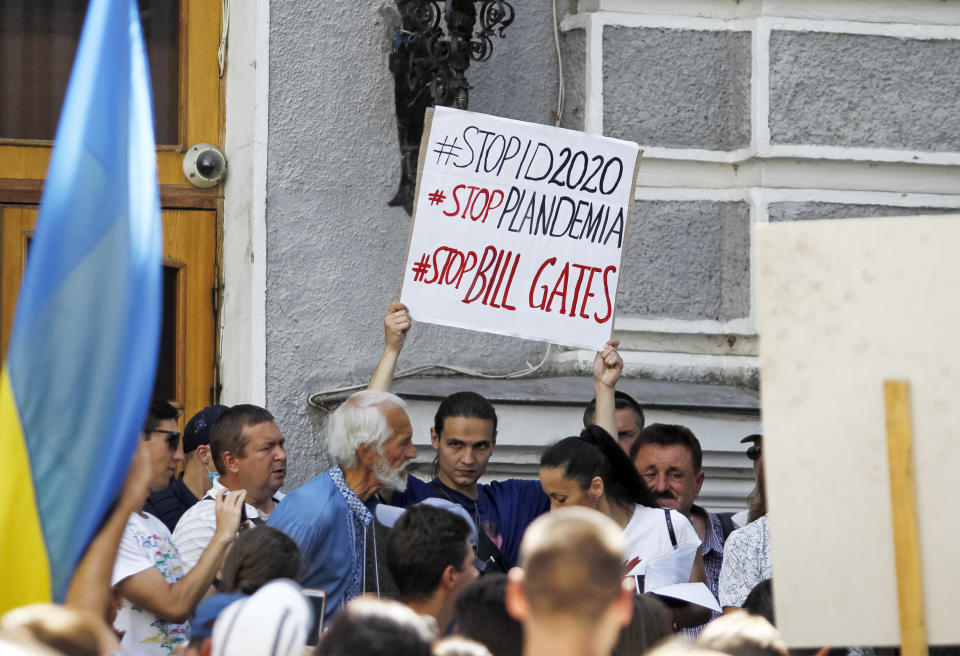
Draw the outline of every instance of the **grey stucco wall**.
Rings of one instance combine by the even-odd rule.
[[[959,214],[960,210],[953,208],[919,207],[908,207],[815,202],[781,202],[768,205],[769,218],[770,222],[797,220],[835,219],[854,218],[887,217],[940,214]]]
[[[398,297],[410,219],[402,209],[386,207],[400,179],[392,80],[387,62],[396,16],[393,2],[384,0],[320,3],[274,0],[271,4],[269,126],[267,193],[267,403],[288,439],[290,465],[287,488],[296,486],[328,465],[323,439],[324,417],[306,404],[309,393],[368,380],[382,351],[382,316],[390,301]],[[472,65],[467,75],[473,86],[470,109],[531,121],[550,122],[556,96],[556,77],[549,3],[519,4],[517,20],[495,44],[491,60]],[[420,324],[414,326],[399,368],[441,361],[494,372],[510,372],[539,359],[544,347],[540,343]]]
[[[746,32],[724,32],[605,26],[603,33],[603,117],[605,135],[638,142],[642,146],[653,146],[729,150],[747,146],[750,140],[750,84],[751,64],[750,35]]]
[[[564,92],[564,105],[561,120],[561,126],[569,129],[584,130],[585,109],[587,100],[586,95],[586,50],[585,31],[581,29],[575,29],[561,34],[561,54],[563,58]]]
[[[553,125],[556,106],[558,79],[551,6],[549,2],[513,2],[516,12],[515,21],[504,32],[504,38],[493,37],[493,55],[485,62],[471,64],[467,76],[473,88],[470,93],[470,109],[474,111],[538,123]],[[560,17],[569,0],[557,0]]]
[[[725,320],[747,316],[749,309],[749,205],[741,202],[683,201],[636,201],[628,238],[618,291],[617,316],[664,317],[684,319],[702,319]]]
[[[937,151],[960,151],[960,132],[956,128],[956,117],[960,112],[960,78],[957,74],[957,63],[960,59],[960,41],[904,39],[880,36],[774,31],[770,39],[770,132],[773,143],[810,144]]]

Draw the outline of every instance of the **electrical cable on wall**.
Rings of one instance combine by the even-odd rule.
[[[220,40],[218,48],[218,53],[219,75],[223,78],[225,57],[229,25],[229,12],[230,0],[222,0],[222,26]]]
[[[553,29],[554,41],[557,59],[558,71],[558,89],[557,108],[555,114],[555,126],[559,126],[562,119],[564,100],[564,94],[565,88],[559,36],[559,30],[557,14],[557,0],[552,0],[553,24]]]
[[[441,363],[422,365],[394,374],[394,380],[417,375],[435,369],[449,371],[472,377],[495,380],[506,380],[524,377],[532,374],[541,369],[548,359],[553,345],[548,343],[543,358],[535,365],[529,365],[524,369],[504,374],[489,374],[466,368]],[[348,393],[366,388],[367,383],[335,388],[312,394],[308,400],[309,406],[328,412],[332,411],[330,404],[336,404],[343,400]]]
[[[552,345],[548,344],[541,361],[535,365],[529,365],[524,369],[506,374],[487,374],[474,370],[441,363],[422,365],[394,374],[394,380],[417,375],[432,370],[450,371],[462,375],[485,379],[506,380],[528,376],[540,370],[548,360]],[[553,34],[558,70],[558,93],[554,125],[559,126],[562,119],[565,87],[559,36],[559,26],[557,14],[557,0],[552,0]],[[308,400],[310,406],[328,412],[332,410],[327,403],[339,403],[348,393],[366,388],[366,383],[325,390],[311,395]],[[224,0],[225,4],[230,0]]]

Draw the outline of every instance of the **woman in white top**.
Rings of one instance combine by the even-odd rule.
[[[666,512],[656,506],[656,501],[626,454],[605,429],[595,425],[584,429],[580,435],[564,438],[547,449],[541,459],[540,481],[551,502],[551,510],[565,506],[578,505],[593,508],[607,515],[623,527],[627,545],[624,555],[625,574],[642,575],[647,562],[683,544],[701,544],[689,520],[676,511]],[[709,610],[694,604],[673,608],[675,628],[698,626],[710,618]],[[702,556],[698,548],[690,576],[690,582],[706,582],[706,577]]]

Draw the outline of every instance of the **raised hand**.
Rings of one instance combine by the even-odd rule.
[[[623,361],[616,349],[619,345],[619,339],[613,338],[606,342],[603,351],[597,353],[594,360],[593,373],[595,385],[601,385],[607,388],[614,389],[623,369]]]
[[[384,319],[385,350],[399,353],[402,349],[404,344],[406,335],[411,326],[411,321],[409,316],[407,307],[403,304],[398,302],[393,302],[388,309]]]
[[[222,489],[217,495],[215,501],[216,505],[215,510],[217,528],[216,534],[224,538],[232,538],[238,531],[241,519],[241,515],[246,495],[246,490],[227,491]]]

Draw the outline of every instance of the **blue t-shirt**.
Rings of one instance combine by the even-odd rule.
[[[521,538],[526,528],[534,519],[549,509],[550,503],[538,480],[511,479],[478,485],[478,498],[477,502],[440,482],[439,477],[428,483],[409,475],[407,490],[402,493],[395,493],[391,498],[391,505],[405,507],[431,497],[446,498],[459,504],[473,517],[479,516],[479,529],[483,529],[504,556],[508,567],[516,565]]]

